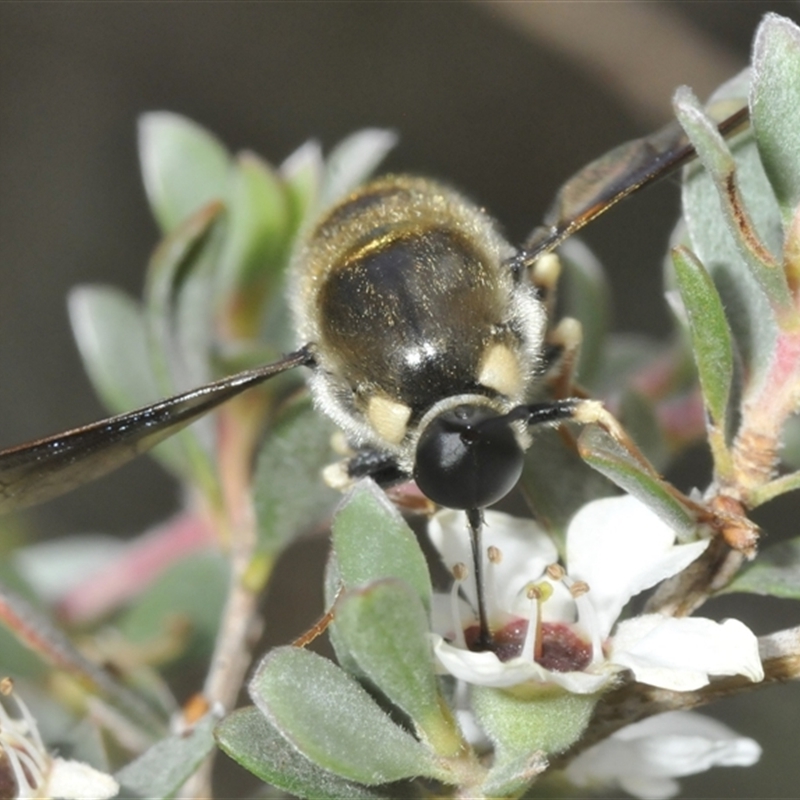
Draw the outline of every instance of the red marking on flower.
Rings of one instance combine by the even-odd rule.
[[[581,638],[569,624],[546,622],[542,624],[541,657],[535,660],[546,669],[557,672],[583,671],[590,665],[592,656],[592,649],[590,643]],[[492,633],[492,641],[489,648],[503,663],[520,656],[527,631],[528,621],[523,618],[518,618]],[[480,631],[476,624],[464,630],[465,641],[469,650],[478,650],[477,644]]]

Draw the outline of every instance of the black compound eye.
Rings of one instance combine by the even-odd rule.
[[[414,472],[414,478],[421,491],[437,504],[454,509],[474,509],[487,507],[503,497],[516,485],[522,470],[524,454],[509,423],[494,412],[482,406],[462,405],[446,411],[431,421],[420,437],[417,445]]]

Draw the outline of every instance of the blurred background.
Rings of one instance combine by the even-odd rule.
[[[135,119],[146,110],[169,109],[193,118],[217,134],[231,149],[249,148],[276,163],[311,136],[327,147],[362,126],[390,126],[402,137],[386,166],[444,178],[493,211],[513,241],[520,241],[538,221],[561,183],[583,164],[622,141],[645,134],[670,119],[670,96],[677,84],[690,84],[701,97],[746,65],[751,37],[762,14],[769,9],[800,20],[797,2],[429,3],[40,3],[27,1],[0,5],[0,447],[96,419],[104,414],[82,370],[68,325],[65,296],[74,284],[103,281],[139,293],[143,268],[157,237],[138,176]],[[661,258],[679,206],[675,181],[664,181],[592,225],[584,237],[604,262],[614,290],[617,329],[660,335],[669,329],[661,292]],[[711,710],[766,746],[758,769],[720,770],[683,782],[684,797],[797,797],[800,769],[797,759],[798,723],[799,686],[774,688]],[[133,535],[177,507],[176,490],[147,459],[30,514],[31,525],[49,535],[89,530]],[[282,604],[319,603],[291,565],[321,569],[325,544],[309,542],[295,548],[271,589]],[[761,632],[797,622],[800,605],[785,603],[779,608],[751,605],[740,614]],[[783,500],[761,519],[770,530],[797,516],[797,502]],[[286,641],[298,628],[273,628],[275,642]]]

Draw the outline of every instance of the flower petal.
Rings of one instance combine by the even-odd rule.
[[[676,711],[658,715],[623,728],[604,741],[590,748],[573,760],[566,770],[566,777],[577,787],[605,786],[610,788],[618,786],[642,800],[663,800],[676,794],[680,788],[673,778],[702,772],[714,766],[749,766],[757,762],[761,754],[761,748],[755,740],[740,736],[721,722],[690,712]]]
[[[119,792],[120,787],[116,780],[110,775],[99,771],[82,762],[55,758],[50,772],[45,790],[47,796],[69,800],[105,800],[116,796]]]
[[[673,618],[651,613],[622,622],[613,638],[609,658],[614,664],[630,668],[638,682],[676,691],[691,691],[707,685],[711,675],[743,675],[755,682],[763,680],[763,670],[758,652],[758,643],[754,634],[740,621],[732,619],[719,623],[705,618]]]
[[[484,549],[494,545],[502,555],[498,562],[489,564],[485,554],[483,564],[490,607],[490,614],[510,610],[518,593],[530,581],[540,578],[545,568],[558,559],[556,547],[550,538],[533,520],[513,517],[500,512],[486,511],[484,515],[485,525],[483,536]],[[469,529],[464,512],[445,509],[436,513],[428,525],[428,536],[449,570],[457,563],[464,563],[472,573],[472,559]],[[474,581],[468,579],[464,586],[465,594],[474,606],[476,602]]]
[[[469,684],[497,688],[507,688],[525,683],[532,683],[556,685],[576,694],[592,694],[607,686],[613,679],[613,672],[607,671],[603,673],[573,672],[553,672],[532,661],[518,657],[505,662],[500,661],[494,653],[489,651],[475,652],[454,646],[445,641],[439,635],[431,634],[434,653],[444,669],[453,676]]]
[[[679,572],[696,559],[708,547],[708,539],[676,546],[674,531],[643,503],[631,495],[594,500],[580,509],[569,524],[567,536],[567,561],[569,573],[573,579],[586,581],[590,588],[590,595],[597,614],[601,638],[608,636],[615,621],[630,598]]]

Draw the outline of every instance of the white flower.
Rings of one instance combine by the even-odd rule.
[[[0,701],[0,754],[6,757],[0,760],[0,785],[12,791],[14,798],[62,798],[66,800],[105,800],[119,794],[119,786],[112,776],[97,770],[81,762],[52,757],[45,748],[35,720],[22,700],[14,694],[11,679],[5,678],[0,681],[0,694],[14,699],[19,713],[15,718],[9,715],[4,705]]]
[[[486,511],[484,572],[487,609],[494,647],[479,653],[466,646],[477,629],[474,621],[475,591],[473,580],[457,580],[456,585],[467,598],[469,606],[451,595],[451,616],[449,625],[434,617],[433,649],[444,670],[469,683],[501,688],[528,682],[556,684],[571,692],[589,695],[607,686],[622,669],[631,669],[637,681],[666,689],[688,691],[707,685],[710,675],[743,675],[756,682],[764,678],[755,635],[736,619],[720,623],[704,618],[676,618],[653,614],[639,616],[614,624],[631,597],[682,571],[706,549],[707,540],[678,545],[674,532],[641,502],[631,496],[594,500],[577,513],[567,529],[567,572],[555,564],[558,557],[553,541],[535,522]],[[431,520],[428,534],[446,564],[458,576],[471,561],[466,523],[462,512],[442,511]]]
[[[575,787],[613,790],[619,788],[643,800],[664,800],[678,793],[680,787],[674,778],[700,773],[716,766],[751,766],[759,760],[762,748],[753,739],[742,737],[720,722],[691,712],[675,711],[654,716],[621,729],[608,738],[577,756],[566,769],[565,775]]]

